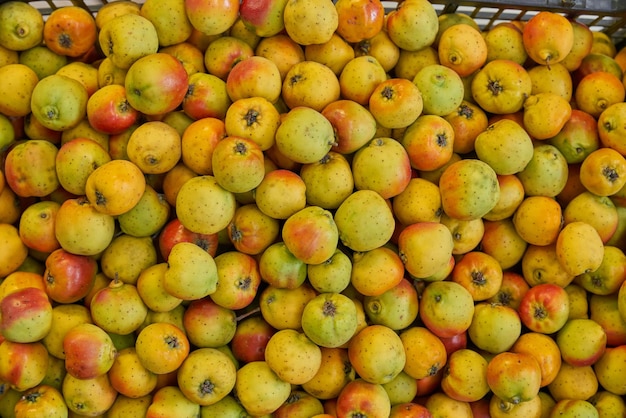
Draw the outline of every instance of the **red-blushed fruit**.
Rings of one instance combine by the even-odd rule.
[[[19,391],[24,391],[32,388],[40,384],[44,380],[49,362],[49,355],[44,345],[40,342],[20,343],[6,340],[0,343],[0,376],[0,380],[7,383],[13,389]]]
[[[439,337],[439,338],[445,346],[447,355],[449,356],[455,351],[462,348],[467,348],[468,338],[467,332],[465,331],[449,337]]]
[[[215,256],[217,252],[219,237],[217,233],[213,234],[205,234],[193,232],[185,227],[178,218],[174,218],[165,225],[160,232],[158,238],[158,244],[161,255],[166,262],[173,247],[177,242],[191,242],[206,250],[210,255]]]
[[[337,398],[337,417],[361,416],[388,416],[391,410],[391,406],[389,397],[382,385],[367,382],[361,379],[357,379],[345,385]]]
[[[207,347],[216,348],[228,344],[234,335],[237,325],[235,311],[223,307],[217,304],[206,296],[205,298],[193,300],[187,305],[183,315],[183,324],[187,338],[193,346],[202,348]]]
[[[287,218],[284,223],[281,232],[283,241],[291,253],[297,258],[307,264],[319,264],[329,259],[334,253],[337,248],[339,240],[339,231],[331,212],[320,207],[314,206],[309,206],[295,213]]]
[[[278,241],[270,246],[264,251],[259,259],[259,266],[261,278],[271,286],[278,288],[283,288],[294,289],[299,287],[305,282],[307,266],[303,261],[298,259],[289,251],[284,242]]]
[[[414,169],[422,171],[431,171],[439,169],[445,166],[450,160],[453,153],[454,131],[452,126],[444,117],[437,115],[429,115],[423,114],[407,127],[402,136],[401,143],[406,149],[410,159],[411,165]]]
[[[280,231],[280,224],[278,220],[269,216],[262,212],[256,204],[251,203],[240,206],[236,209],[235,214],[231,222],[227,228],[228,237],[235,249],[245,254],[254,255],[260,254],[270,245],[276,240]]]
[[[239,11],[239,16],[246,26],[253,31],[256,35],[264,37],[270,37],[278,34],[284,29],[283,14],[284,8],[287,0],[244,0],[240,2]]]
[[[588,299],[588,310],[589,318],[600,324],[604,329],[607,335],[607,346],[612,347],[626,344],[626,322],[620,313],[618,303],[618,294],[604,295],[600,295],[592,294]]]
[[[231,27],[237,19],[239,8],[239,1],[233,1],[229,0],[223,1],[207,1],[187,0],[184,2],[186,13],[193,28],[209,36],[217,35],[221,34]]]
[[[569,164],[581,163],[589,154],[599,148],[600,144],[597,127],[597,121],[592,115],[579,109],[573,109],[571,117],[565,124],[560,132],[552,138],[548,139],[548,143],[557,147],[566,159]]]
[[[230,99],[234,102],[239,99],[258,96],[265,98],[270,102],[274,103],[279,99],[282,87],[282,81],[279,70],[276,64],[269,59],[257,55],[247,57],[240,61],[231,69],[226,78],[226,88]],[[259,83],[260,79],[264,82]]]
[[[51,302],[44,290],[40,288],[32,287],[26,287],[12,292],[5,296],[0,302],[0,334],[5,340],[18,343],[27,343],[39,341],[48,333],[52,325],[52,307]]]
[[[555,378],[558,373],[562,363],[561,353],[557,344],[551,335],[548,335],[531,331],[523,333],[512,346],[510,351],[517,353],[525,353],[530,354],[536,359],[540,366],[541,370],[541,386],[544,387],[550,384]]]
[[[373,139],[376,133],[377,122],[367,108],[353,100],[341,99],[327,105],[321,112],[330,122],[334,129],[336,134],[335,142],[332,147],[332,150],[341,154],[351,154]]]
[[[85,297],[94,285],[96,273],[98,272],[98,263],[93,257],[73,254],[61,248],[49,254],[45,261],[44,283],[46,292],[51,299],[59,303],[74,303]]]
[[[410,402],[406,403],[396,404],[392,406],[389,418],[432,418],[432,414],[425,406],[415,402]]]
[[[572,48],[574,43],[574,31],[570,22],[563,16],[557,13],[548,11],[538,13],[538,14],[528,21],[528,25],[524,25],[522,33],[524,48],[532,60],[540,64],[548,65],[557,63],[561,61],[568,55]]]
[[[428,396],[438,391],[439,391],[441,382],[443,377],[444,369],[442,368],[435,374],[421,379],[417,379],[417,391],[416,398],[423,398]]]
[[[487,367],[487,382],[491,390],[495,395],[508,402],[516,404],[530,400],[536,396],[540,390],[541,378],[541,369],[539,364],[535,358],[531,355],[526,353],[515,353],[506,351],[495,355],[489,361]]]
[[[77,379],[91,379],[107,373],[113,364],[117,351],[110,336],[102,329],[96,325],[89,323],[83,323],[74,327],[67,332],[63,340],[63,347],[65,355],[65,365],[67,372]]]
[[[492,256],[482,251],[476,250],[463,254],[461,258],[457,260],[455,267],[451,275],[451,279],[465,287],[471,293],[474,301],[483,301],[492,297],[497,293],[501,286],[503,273],[499,262]]]
[[[342,38],[351,43],[357,43],[363,40],[372,38],[382,30],[383,30],[385,10],[381,0],[372,1],[368,0],[342,0],[335,3],[337,9],[339,21],[336,31]]]
[[[226,82],[215,75],[202,72],[197,72],[189,76],[189,84],[187,92],[182,103],[182,108],[185,113],[194,120],[198,120],[207,117],[213,117],[223,120],[226,114],[228,108],[232,102],[226,91]]]
[[[551,334],[560,330],[567,321],[569,313],[569,297],[564,288],[556,284],[550,283],[542,283],[530,288],[523,296],[518,309],[519,316],[523,324],[532,331]]]
[[[499,290],[492,298],[488,299],[489,302],[494,302],[509,306],[517,310],[521,301],[522,296],[530,287],[521,274],[508,270],[503,271],[502,283]]]
[[[567,321],[566,323],[558,332],[555,339],[561,353],[563,360],[574,366],[586,366],[593,365],[605,352],[607,345],[607,337],[606,333],[600,324],[588,318],[575,318]],[[580,339],[584,334],[584,340]]]
[[[128,103],[125,86],[117,84],[111,84],[100,88],[89,97],[87,104],[87,117],[91,126],[96,130],[110,135],[119,134],[123,132],[137,122],[139,118],[139,112]]]
[[[360,190],[365,189],[376,191],[386,200],[402,193],[408,185],[412,177],[411,163],[408,153],[401,143],[392,138],[386,137],[379,137],[370,141],[353,155],[351,165],[355,188]]]
[[[17,143],[9,149],[7,154],[3,159],[4,165],[3,169],[6,183],[17,196],[24,197],[31,197],[35,196],[40,197],[48,195],[58,188],[60,184],[57,177],[53,174],[56,170],[56,156],[58,152],[58,148],[53,144],[46,140],[30,140]],[[31,168],[37,167],[36,171]]]
[[[7,275],[0,284],[0,301],[7,295],[14,291],[29,287],[39,288],[45,291],[43,272],[37,271],[27,271],[17,270]]]
[[[399,129],[408,127],[418,119],[422,112],[423,106],[421,93],[416,85],[412,81],[402,78],[391,78],[377,85],[369,99],[369,110],[380,125],[389,129]]]
[[[83,8],[76,5],[70,5],[72,6],[55,9],[48,17],[44,25],[43,34],[44,41],[48,47],[57,54],[75,58],[83,55],[89,51],[95,45],[97,38],[97,28],[93,15]]]
[[[55,235],[55,218],[61,203],[52,200],[47,201],[41,201],[31,204],[22,211],[19,222],[19,234],[23,243],[31,249],[45,253],[49,253],[61,247]],[[7,186],[6,190],[10,190]]]
[[[234,336],[232,338],[230,344],[233,354],[237,359],[245,363],[256,361],[264,360],[264,351],[268,341],[276,331],[272,326],[268,324],[262,316],[256,315],[240,320],[237,325]]]
[[[255,298],[259,287],[261,283],[261,278],[260,271],[257,260],[252,256],[238,251],[227,251],[215,257],[215,262],[217,267],[218,279],[216,290],[209,297],[217,304],[225,308],[233,310],[237,310],[245,308],[251,304]]]
[[[188,88],[188,75],[182,63],[172,55],[164,53],[153,53],[139,59],[130,66],[124,80],[128,103],[140,112],[146,115],[163,115],[175,109],[182,103]]]
[[[450,337],[466,331],[469,327],[471,323],[474,311],[474,302],[470,293],[459,284],[451,281],[437,281],[428,284],[422,293],[419,313],[422,321],[430,331],[440,337]]]

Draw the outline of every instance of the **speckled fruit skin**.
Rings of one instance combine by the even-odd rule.
[[[496,173],[489,165],[479,160],[465,159],[456,162],[447,167],[441,176],[439,185],[441,193],[443,209],[450,217],[463,220],[469,220],[479,218],[488,213],[498,202],[500,190]]]

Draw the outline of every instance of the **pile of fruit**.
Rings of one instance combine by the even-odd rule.
[[[0,3],[0,418],[101,416],[110,417],[455,417],[626,417],[626,51],[607,35],[556,12],[536,12],[530,19],[481,28],[468,14],[439,12],[426,0],[406,0],[390,11],[378,0],[146,0],[140,3],[123,0],[105,4],[94,14],[76,5],[59,7],[45,16],[29,2],[12,1]]]

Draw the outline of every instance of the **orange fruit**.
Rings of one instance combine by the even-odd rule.
[[[336,348],[320,347],[322,355],[322,361],[320,367],[314,377],[307,382],[301,385],[306,392],[321,400],[331,399],[337,397],[345,385],[350,381],[354,380],[355,376],[355,371],[349,361],[347,348]]]
[[[527,196],[521,203],[513,216],[513,222],[518,233],[527,243],[537,245],[547,245],[556,242],[557,237],[562,225],[562,209],[558,202],[553,198],[545,196]]]
[[[475,104],[471,102],[464,100],[458,108],[453,112],[443,117],[451,124],[454,131],[453,151],[460,154],[465,154],[474,150],[474,143],[477,136],[488,127],[488,119],[485,111]]]
[[[469,291],[475,301],[480,301],[488,299],[496,294],[501,287],[503,271],[497,259],[487,253],[480,251],[472,251],[465,254],[457,261],[451,276],[452,281],[459,283]]]
[[[570,52],[574,44],[574,30],[569,20],[559,13],[548,11],[542,11],[537,14],[527,21],[523,28],[522,34],[524,46],[530,58],[539,64],[549,65],[562,61]]]
[[[598,118],[598,135],[603,146],[615,149],[617,151],[623,155],[626,155],[626,122],[626,102],[611,104]]]
[[[417,170],[432,171],[441,167],[449,161],[453,153],[454,131],[452,125],[445,119],[441,116],[435,115],[423,114],[406,129],[402,138],[401,142],[406,149],[411,163],[411,166]]]
[[[493,221],[484,221],[484,231],[480,243],[481,250],[496,259],[504,271],[516,265],[522,258],[528,244],[517,232],[511,218],[505,218],[505,219]]]
[[[513,308],[517,309],[524,294],[530,287],[522,275],[510,270],[505,270],[503,273],[502,283],[498,293],[488,300],[490,302],[500,303]]]
[[[348,346],[348,356],[350,361],[359,377],[367,382],[382,385],[390,382],[404,370],[406,357],[405,346],[400,337],[395,331],[383,325],[372,324],[367,326],[353,336],[350,340]]]
[[[135,346],[137,355],[142,365],[151,372],[157,374],[166,374],[178,369],[190,352],[190,344],[185,332],[173,324],[164,322],[156,322],[148,325],[140,331],[137,337]]]
[[[439,337],[426,328],[421,326],[413,326],[401,332],[399,335],[405,349],[406,357],[404,372],[416,379],[422,379],[437,375],[439,371],[443,369],[447,362],[447,354],[445,346]]]
[[[522,353],[526,353],[531,355],[536,359],[540,366],[541,370],[541,387],[546,386],[554,380],[561,366],[561,356],[558,345],[552,337],[538,332],[526,332],[521,335],[511,348],[511,352]]]
[[[54,10],[48,17],[44,25],[43,32],[44,42],[49,49],[58,54],[71,57],[79,57],[85,54],[94,47],[97,39],[97,27],[94,17],[86,10],[78,6],[66,6]]]
[[[220,119],[209,117],[205,117],[191,123],[183,132],[181,139],[181,150],[182,162],[190,169],[194,172],[200,175],[209,174],[213,174],[212,158],[213,152],[218,143],[227,136],[224,121]]]
[[[350,43],[357,43],[363,40],[372,38],[382,30],[384,22],[385,10],[381,0],[337,0],[335,4],[338,16],[338,25],[336,31],[343,39]]]
[[[385,246],[364,252],[358,252],[353,255],[353,265],[351,273],[351,283],[354,287],[361,295],[370,296],[378,296],[398,285],[404,276],[404,266],[398,253]]]
[[[484,65],[486,61],[488,51],[486,42],[481,32],[471,25],[461,23],[451,26],[443,31],[439,39],[438,48],[438,52],[439,60],[441,64],[453,69],[462,77],[468,76],[473,73]]]
[[[580,171],[580,181],[587,190],[599,196],[609,196],[616,193],[622,189],[626,183],[626,158],[617,151],[611,148],[599,148],[588,155],[581,164]]]
[[[173,207],[175,206],[177,194],[183,184],[189,179],[198,175],[197,173],[196,173],[183,163],[179,162],[178,164],[164,175],[162,186],[164,196],[167,202]]]

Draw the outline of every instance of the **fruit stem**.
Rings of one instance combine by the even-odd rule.
[[[257,307],[236,317],[236,321],[239,322],[240,322],[245,319],[258,313],[261,311],[260,307]]]

